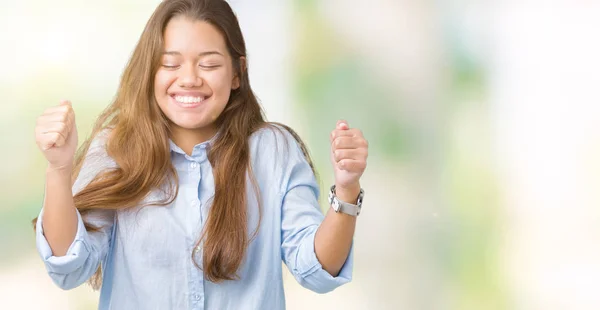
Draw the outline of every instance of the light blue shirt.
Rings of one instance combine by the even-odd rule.
[[[78,211],[78,227],[75,239],[64,257],[54,256],[43,234],[43,209],[37,221],[37,248],[53,281],[62,289],[71,289],[80,285],[90,278],[101,263],[103,267],[103,285],[101,289],[99,309],[206,309],[210,310],[241,309],[285,309],[285,302],[282,275],[282,259],[300,285],[318,293],[326,293],[351,280],[353,260],[351,251],[339,275],[334,277],[324,270],[315,255],[314,246],[315,233],[323,218],[318,202],[319,190],[313,173],[296,141],[288,132],[265,128],[250,136],[251,165],[259,186],[263,212],[258,235],[249,245],[245,259],[238,272],[240,280],[213,283],[205,279],[202,271],[194,265],[191,256],[193,251],[200,266],[202,262],[202,247],[193,249],[209,214],[211,198],[214,194],[214,183],[211,165],[206,156],[212,140],[195,146],[190,157],[171,141],[171,159],[177,171],[180,185],[178,195],[173,203],[167,206],[150,206],[117,211],[95,210],[84,217],[91,225],[103,227],[97,232],[87,232]],[[73,188],[74,194],[84,188],[101,170],[117,166],[105,151],[105,134],[100,134],[93,142]],[[253,188],[247,181],[249,233],[253,232],[258,222],[258,209]],[[160,191],[152,191],[145,201],[161,198]]]

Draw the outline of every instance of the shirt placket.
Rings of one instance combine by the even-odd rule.
[[[191,309],[198,310],[204,310],[204,285],[202,273],[192,261],[189,268],[190,280],[190,301]],[[198,189],[199,189],[202,177],[201,170],[201,164],[195,161],[191,161],[189,164],[189,176],[193,185],[194,183],[196,189],[191,196],[190,203],[190,208],[197,208],[200,215],[200,228],[204,227],[204,219],[200,210],[201,206],[201,202]],[[197,262],[201,267],[202,263],[202,258],[201,245],[196,246],[198,247],[193,248],[194,256]],[[194,247],[199,236],[192,236],[191,241],[190,248]]]

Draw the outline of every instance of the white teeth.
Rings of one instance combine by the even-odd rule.
[[[204,97],[200,97],[184,96],[175,96],[175,100],[181,103],[188,103],[186,104],[193,103],[198,103],[204,100]]]

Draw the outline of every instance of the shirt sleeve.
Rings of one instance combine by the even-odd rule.
[[[353,250],[352,247],[346,261],[337,277],[331,276],[322,266],[316,257],[314,245],[316,231],[323,220],[324,216],[320,209],[318,200],[319,190],[313,171],[305,158],[299,145],[290,134],[284,130],[284,137],[287,150],[281,153],[286,154],[284,174],[281,191],[282,199],[282,222],[281,226],[282,240],[281,250],[282,258],[297,281],[304,287],[318,293],[327,293],[342,285],[351,281],[353,264]]]
[[[87,223],[100,229],[96,231],[86,231],[82,216],[77,209],[77,233],[65,256],[54,256],[46,238],[44,234],[43,223],[44,210],[42,208],[36,223],[36,245],[38,252],[44,263],[47,271],[52,280],[62,289],[72,289],[87,281],[97,270],[101,262],[105,261],[110,244],[115,214],[113,210],[91,210],[84,215]],[[79,174],[72,189],[74,195],[85,187],[101,170],[110,166],[112,161],[108,159],[101,138],[96,138],[91,144]]]

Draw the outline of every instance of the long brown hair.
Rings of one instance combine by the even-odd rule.
[[[263,112],[249,84],[245,42],[236,17],[226,0],[164,0],[157,8],[147,23],[122,76],[115,99],[97,119],[90,136],[79,149],[75,158],[73,173],[73,181],[77,177],[92,140],[102,131],[108,129],[110,133],[106,143],[107,154],[116,162],[117,168],[103,171],[88,185],[74,196],[75,207],[83,214],[94,209],[121,209],[139,206],[150,191],[158,189],[166,191],[165,199],[152,204],[167,205],[174,201],[178,190],[177,173],[171,162],[169,143],[169,121],[159,108],[154,95],[153,79],[159,67],[163,44],[163,33],[168,23],[173,17],[182,15],[192,19],[210,23],[220,31],[225,40],[232,59],[234,73],[240,79],[240,87],[232,91],[225,109],[216,121],[219,132],[207,154],[213,169],[215,192],[206,224],[196,246],[203,243],[203,268],[206,279],[215,282],[236,279],[238,270],[244,259],[247,247],[252,238],[247,231],[247,211],[246,178],[249,178],[260,202],[259,190],[251,169],[248,137],[259,129],[272,124],[265,121]],[[312,162],[304,144],[292,129],[282,124],[278,124],[291,133],[297,141],[314,171]],[[102,283],[100,266],[89,281],[93,288],[98,289]],[[99,229],[86,224],[86,228],[90,231]],[[227,188],[241,189],[232,191]],[[193,262],[198,266],[192,254]]]

